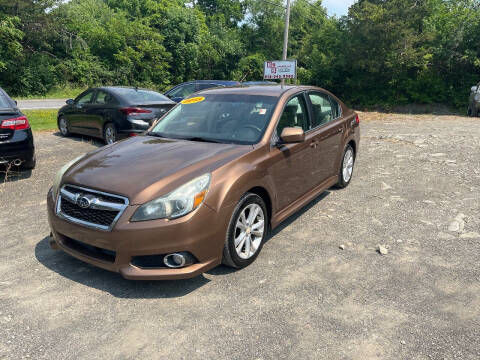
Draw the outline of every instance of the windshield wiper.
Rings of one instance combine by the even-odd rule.
[[[161,133],[151,132],[147,132],[147,135],[150,136],[162,138],[167,138],[166,136],[159,134]]]
[[[181,139],[190,141],[203,142],[217,143],[221,143],[223,142],[213,139],[211,139],[202,137],[194,136],[196,137],[191,137],[179,138]]]

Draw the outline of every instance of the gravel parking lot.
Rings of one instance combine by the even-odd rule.
[[[222,266],[194,279],[172,282],[132,282],[50,249],[47,243],[46,194],[58,169],[69,160],[100,145],[88,139],[62,138],[51,132],[36,133],[38,165],[32,173],[8,174],[8,180],[0,184],[0,227],[3,233],[0,254],[0,359],[141,359],[480,359],[480,120],[446,115],[406,115],[362,113],[362,141],[353,181],[346,190],[329,190],[274,232],[255,263],[240,272]],[[389,253],[383,256],[375,250],[380,243]]]

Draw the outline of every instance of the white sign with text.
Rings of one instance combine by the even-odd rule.
[[[287,60],[285,61],[266,61],[264,64],[264,79],[292,79],[296,78],[296,60]]]

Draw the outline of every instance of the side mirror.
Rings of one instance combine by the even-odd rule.
[[[280,138],[283,143],[299,143],[304,141],[305,139],[305,134],[302,128],[294,127],[285,127],[282,131]]]
[[[66,104],[71,105],[75,104],[74,103],[74,100],[72,99],[68,99],[67,101],[66,99]]]

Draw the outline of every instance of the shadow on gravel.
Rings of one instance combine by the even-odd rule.
[[[279,233],[285,228],[291,224],[295,221],[314,206],[329,195],[331,191],[326,191],[320,195],[295,213],[282,222],[279,226],[272,231],[270,231],[267,238],[265,242],[266,243]],[[219,275],[228,275],[235,272],[239,270],[222,265],[217,267],[206,272],[209,274],[218,276]]]
[[[265,242],[266,243],[272,239],[276,235],[282,231],[285,228],[291,224],[314,206],[329,195],[331,191],[326,191],[320,195],[302,208],[297,212],[289,217],[284,221],[276,228],[272,231],[270,231],[267,238]],[[207,274],[216,275],[216,276],[221,275],[228,275],[235,272],[239,270],[222,265],[217,267],[208,271],[207,270]]]
[[[70,139],[70,140],[78,142],[89,143],[97,147],[103,147],[105,144],[101,139],[85,135],[73,134],[67,137],[62,136],[60,132],[56,132],[52,134],[58,137]]]
[[[38,261],[46,267],[51,270],[66,278],[86,286],[106,292],[118,298],[144,299],[167,298],[173,298],[185,296],[211,281],[201,275],[192,279],[169,281],[132,281],[124,279],[117,273],[110,272],[93,266],[68,255],[61,251],[52,250],[48,244],[48,236],[38,242],[35,248],[35,255]]]
[[[270,241],[272,237],[273,237],[283,230],[285,228],[291,224],[304,214],[306,212],[325,198],[331,193],[331,190],[327,190],[313,200],[298,211],[289,217],[285,220],[276,228],[272,231],[270,233],[266,241],[266,242]]]

